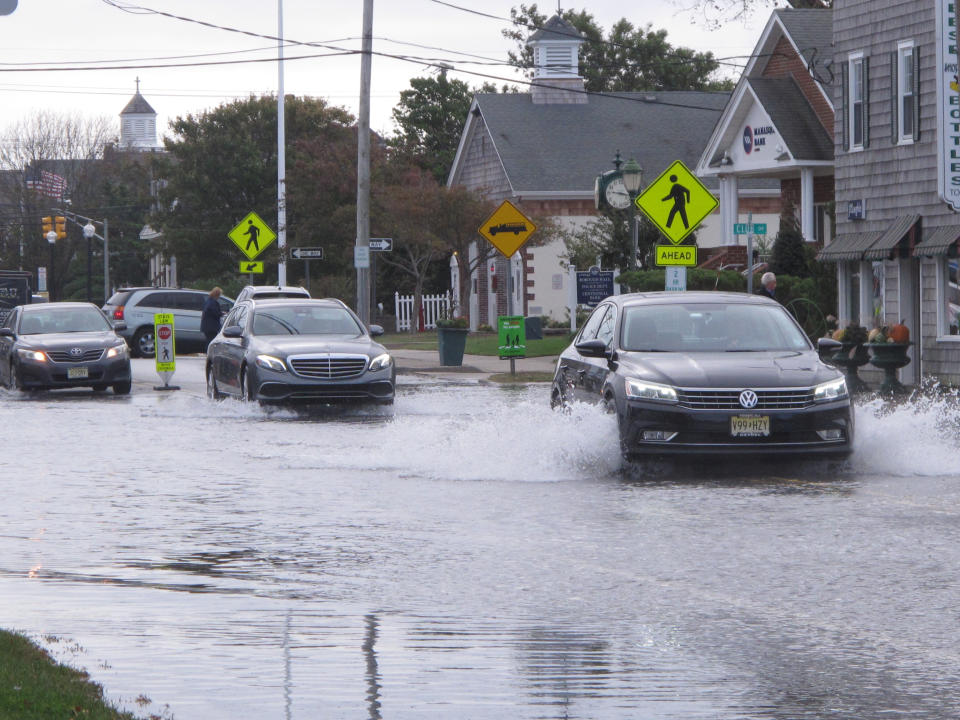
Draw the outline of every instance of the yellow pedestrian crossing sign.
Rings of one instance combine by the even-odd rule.
[[[246,256],[250,261],[256,257],[278,237],[255,212],[251,212],[228,233],[228,236]]]
[[[478,232],[488,240],[507,258],[511,257],[529,238],[538,227],[510,202],[505,199],[500,206],[481,225]]]
[[[698,226],[718,205],[718,201],[693,173],[679,160],[671,165],[637,197],[636,204],[673,244],[678,244]]]
[[[249,262],[245,261],[240,263],[240,272],[245,273],[260,274],[264,273],[264,262],[260,261],[251,261]]]

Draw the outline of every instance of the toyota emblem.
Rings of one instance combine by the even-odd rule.
[[[73,358],[80,358],[83,354],[82,348],[78,347],[74,347],[69,350],[69,355]]]
[[[753,390],[743,390],[739,396],[739,401],[742,407],[748,409],[754,408],[758,402],[758,396]]]

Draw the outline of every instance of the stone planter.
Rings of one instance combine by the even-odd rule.
[[[843,342],[841,348],[831,356],[829,362],[841,368],[845,374],[849,392],[854,393],[866,392],[869,388],[865,382],[858,376],[858,368],[864,365],[870,361],[870,356],[866,348],[866,344]]]
[[[885,376],[880,388],[881,395],[893,395],[905,393],[906,389],[897,378],[897,371],[911,362],[907,354],[908,350],[912,343],[868,343],[863,346],[870,350],[870,363],[884,371]]]
[[[465,328],[437,327],[438,347],[441,366],[462,366],[466,340],[469,329]]]

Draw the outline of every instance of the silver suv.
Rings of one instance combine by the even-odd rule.
[[[127,327],[119,332],[127,341],[135,357],[153,357],[155,352],[154,345],[154,314],[159,313],[173,313],[176,352],[203,352],[206,346],[206,339],[200,328],[203,304],[209,295],[208,291],[179,288],[147,287],[118,289],[101,308],[111,321],[124,323]],[[219,299],[223,315],[235,304],[233,300],[222,295]]]

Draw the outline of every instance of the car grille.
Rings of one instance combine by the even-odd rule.
[[[692,409],[713,410],[745,410],[739,400],[741,390],[720,390],[678,389],[678,405]],[[757,405],[749,410],[801,409],[812,405],[814,401],[814,393],[812,388],[793,389],[755,390],[758,400]]]
[[[103,354],[104,350],[100,348],[86,350],[79,356],[72,356],[69,351],[47,351],[46,353],[51,360],[58,363],[79,362],[91,362],[99,360]]]
[[[344,379],[357,377],[362,375],[366,369],[368,358],[365,356],[326,354],[313,356],[298,356],[289,358],[291,366],[297,375],[308,378],[321,379]]]

